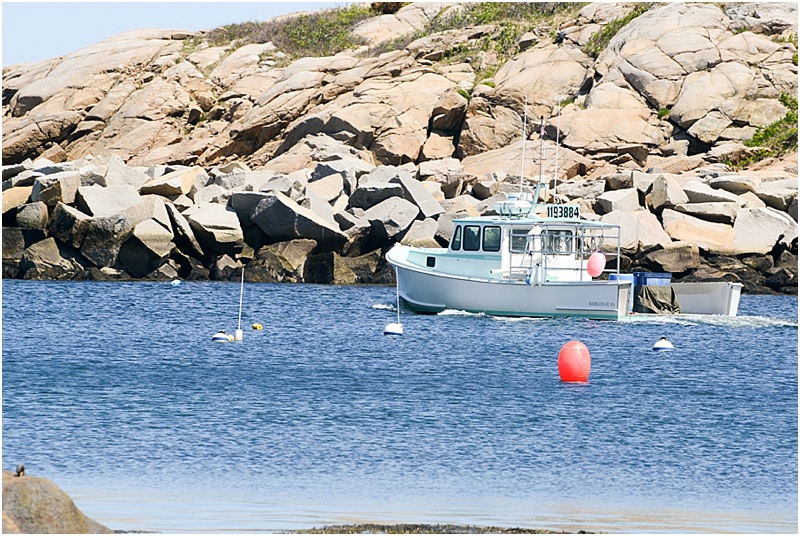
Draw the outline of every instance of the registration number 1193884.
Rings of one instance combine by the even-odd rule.
[[[547,205],[547,218],[580,218],[580,209],[579,205]]]

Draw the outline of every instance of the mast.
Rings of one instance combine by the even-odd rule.
[[[525,155],[525,150],[527,134],[527,96],[525,96],[524,109],[523,129],[522,148],[521,168],[520,179],[520,198],[522,198],[523,190],[524,173]]]
[[[543,180],[543,148],[544,134],[544,130],[543,115],[540,118],[540,154],[539,177],[540,184]]]
[[[558,178],[558,153],[559,149],[560,127],[561,103],[561,98],[559,95],[558,104],[557,124],[556,137],[555,166],[554,171],[553,201],[555,204],[556,200],[556,194]]]

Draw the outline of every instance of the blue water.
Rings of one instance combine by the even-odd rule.
[[[65,490],[87,515],[117,530],[176,532],[277,531],[343,523],[450,523],[619,532],[798,532],[798,326],[796,297],[743,296],[738,318],[679,320],[661,317],[639,322],[601,322],[578,319],[505,319],[452,312],[427,317],[402,311],[403,338],[383,337],[383,326],[397,320],[394,287],[245,284],[242,343],[211,344],[211,335],[220,328],[232,333],[237,326],[238,283],[152,283],[38,282],[7,280],[2,283],[3,469],[24,462],[28,474],[49,478]],[[590,347],[592,368],[588,384],[566,384],[559,381],[556,363],[560,346],[576,338]],[[675,352],[655,353],[649,348],[663,334],[676,344]],[[255,321],[264,325],[263,332],[249,329]]]

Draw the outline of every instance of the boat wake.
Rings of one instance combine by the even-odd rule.
[[[734,317],[719,315],[689,315],[671,316],[659,315],[647,316],[643,315],[631,317],[625,321],[629,322],[640,323],[673,324],[692,326],[701,325],[707,325],[736,328],[760,328],[777,327],[798,328],[798,320],[789,318],[778,318],[759,316],[738,316]]]
[[[447,309],[438,313],[437,312],[437,316],[457,316],[480,317],[489,317],[489,315],[482,313],[474,313],[462,310]]]
[[[370,307],[374,309],[393,311],[397,311],[395,305],[391,304],[375,304]]]
[[[436,314],[439,316],[454,316],[477,317],[487,318],[493,320],[512,323],[517,322],[539,322],[553,320],[547,317],[517,317],[494,315],[488,314],[483,312],[475,313],[462,310],[448,309]]]
[[[525,322],[544,322],[551,321],[553,318],[543,317],[520,317],[498,316],[488,316],[493,320],[510,323]]]

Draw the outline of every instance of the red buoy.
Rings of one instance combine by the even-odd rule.
[[[589,351],[584,343],[577,341],[570,341],[563,346],[559,353],[558,360],[558,369],[561,380],[565,382],[586,382],[590,373],[591,363],[591,359]]]
[[[600,275],[605,268],[606,264],[606,259],[604,255],[601,251],[596,251],[590,255],[587,264],[587,270],[588,274],[592,277],[596,277]]]

